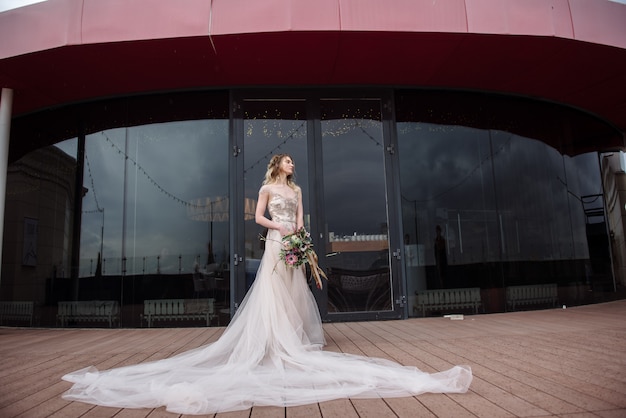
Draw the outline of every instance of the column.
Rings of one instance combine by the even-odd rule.
[[[2,88],[0,103],[0,267],[2,264],[2,242],[4,226],[4,219],[6,195],[6,186],[8,163],[11,118],[12,112],[13,94],[13,90],[8,88]],[[0,271],[0,281],[1,279],[1,269]]]

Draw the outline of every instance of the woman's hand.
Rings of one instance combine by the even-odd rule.
[[[281,224],[280,223],[279,231],[281,235],[281,237],[292,234],[294,232],[296,232],[290,227],[285,226],[287,225]]]

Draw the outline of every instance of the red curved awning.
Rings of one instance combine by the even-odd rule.
[[[313,2],[293,0],[187,0],[182,4],[166,0],[50,0],[0,14],[0,86],[14,88],[14,116],[74,102],[138,93],[184,89],[254,86],[310,86],[361,85],[464,89],[517,94],[566,104],[597,115],[626,132],[626,6],[605,0],[434,0],[397,0],[382,2],[375,0],[320,0]]]

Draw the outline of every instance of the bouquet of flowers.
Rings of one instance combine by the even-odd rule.
[[[282,239],[283,248],[280,252],[280,258],[284,261],[287,266],[293,267],[297,267],[308,262],[307,254],[313,250],[313,246],[310,234],[303,228],[300,229],[291,234],[284,236]]]
[[[322,282],[321,277],[327,278],[325,274],[318,264],[318,257],[313,248],[312,240],[309,232],[303,227],[291,234],[287,235],[282,238],[282,243],[283,247],[280,252],[279,256],[286,266],[295,268],[307,263],[310,265],[312,276],[318,289],[322,289]]]

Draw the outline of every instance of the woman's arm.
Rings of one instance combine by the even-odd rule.
[[[270,195],[270,193],[267,187],[263,186],[260,190],[255,212],[255,221],[257,224],[269,229],[273,229],[277,230],[281,233],[281,237],[287,235],[293,232],[281,224],[273,221],[266,217],[265,214]]]
[[[296,230],[298,230],[303,227],[304,227],[303,214],[303,210],[302,193],[300,188],[299,187],[297,191],[298,201],[296,217]]]

